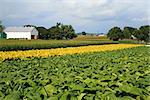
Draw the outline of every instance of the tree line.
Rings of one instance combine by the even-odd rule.
[[[126,27],[125,26],[122,30],[120,27],[114,27],[109,30],[107,34],[107,37],[111,39],[111,40],[118,41],[120,39],[136,39],[140,41],[150,42],[150,25],[143,25],[145,26],[140,26],[140,28]],[[24,27],[34,27],[38,30],[39,34],[39,39],[55,39],[59,40],[64,39],[72,39],[78,36],[77,35],[75,32],[74,27],[73,29],[72,25],[65,25],[61,23],[55,23],[57,24],[49,28],[48,29],[42,26],[38,27],[40,26],[30,25],[24,25]],[[0,32],[3,32],[3,30],[5,27],[3,26],[1,20],[0,23]],[[85,32],[80,33],[84,35],[88,34]]]
[[[42,27],[38,27],[33,25],[24,25],[24,27],[34,27],[38,30],[39,34],[39,39],[55,39],[59,40],[64,39],[72,39],[78,36],[75,34],[75,31],[73,27],[71,26],[73,25],[66,25],[59,23],[58,22],[55,26],[51,26],[53,27],[47,29],[47,28],[40,26]]]
[[[49,28],[48,29],[42,26],[38,27],[40,26],[30,25],[24,25],[24,27],[34,27],[38,30],[39,36],[38,38],[41,39],[45,39],[46,40],[51,39],[55,39],[59,40],[64,39],[72,39],[78,36],[77,35],[75,32],[74,27],[73,29],[72,25],[65,25],[61,23],[57,23],[57,24]],[[4,32],[3,31],[5,27],[3,26],[1,20],[0,23],[0,32]]]
[[[111,40],[118,41],[120,39],[138,39],[136,40],[148,42],[150,41],[150,37],[149,39],[150,35],[150,25],[143,25],[145,26],[141,26],[140,28],[126,27],[124,27],[123,30],[119,27],[114,27],[109,30],[107,34],[107,35]]]

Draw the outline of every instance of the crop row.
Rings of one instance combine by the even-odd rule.
[[[64,47],[62,48],[69,47],[85,46],[90,45],[100,45],[107,44],[116,43],[109,40],[0,40],[0,51],[12,51],[16,50],[14,51],[21,50],[26,50],[41,49],[46,49],[57,48]]]
[[[83,100],[141,100],[150,100],[150,76],[149,47],[140,46],[142,47],[131,48],[122,50],[102,52],[81,54],[77,54],[71,55],[42,58],[35,58],[28,60],[20,60],[22,59],[14,60],[7,60],[0,63],[0,99],[9,100],[18,100],[22,99],[27,100]]]
[[[76,47],[60,48],[54,49],[40,50],[36,50],[20,51],[12,51],[4,52],[0,52],[0,60],[3,60],[1,61],[8,59],[15,59],[19,58],[21,59],[35,57],[46,57],[60,55],[72,54],[81,53],[93,52],[108,51],[116,50],[121,49],[134,47],[141,46],[143,45],[131,44],[111,44],[109,45],[103,45],[87,46]]]

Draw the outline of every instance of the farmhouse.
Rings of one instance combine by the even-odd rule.
[[[7,39],[29,39],[27,40],[33,39],[37,39],[38,37],[38,32],[36,28],[32,27],[9,27],[4,30],[4,31],[7,35]]]

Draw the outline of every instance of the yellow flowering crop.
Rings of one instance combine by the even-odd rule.
[[[12,51],[0,52],[0,60],[10,59],[21,58],[21,59],[29,57],[46,57],[58,55],[62,55],[71,54],[82,53],[93,52],[108,51],[116,50],[120,49],[129,48],[140,46],[141,46],[143,45],[131,44],[111,44],[109,45],[99,45],[89,46],[73,47],[64,48],[50,49],[35,50],[19,51]]]

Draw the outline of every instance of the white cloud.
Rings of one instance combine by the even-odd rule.
[[[52,23],[50,22],[55,22],[60,21],[65,23],[72,24],[78,27],[81,26],[81,27],[86,25],[90,27],[92,26],[90,25],[95,25],[95,27],[98,27],[98,24],[106,22],[109,26],[112,21],[113,23],[111,24],[118,23],[129,23],[133,21],[137,21],[141,22],[146,20],[143,19],[139,21],[139,19],[144,18],[148,18],[148,15],[150,12],[148,9],[148,0],[28,0],[24,1],[18,0],[1,0],[0,3],[0,19],[5,20],[20,20],[20,22],[23,20],[28,22],[30,21],[38,24],[45,23],[47,26],[47,22]]]
[[[146,22],[150,21],[150,18],[148,17],[144,17],[142,18],[134,18],[131,20],[136,21],[146,21]]]

